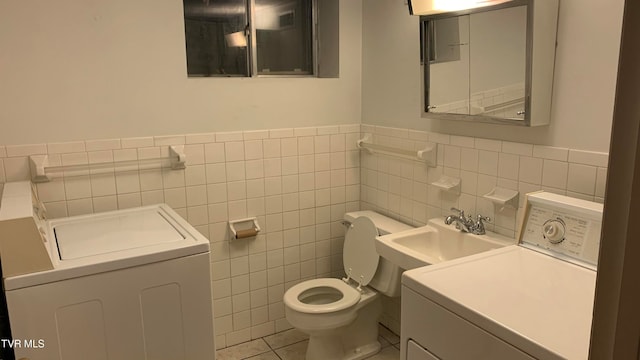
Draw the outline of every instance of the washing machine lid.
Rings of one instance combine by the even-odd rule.
[[[157,244],[181,241],[187,237],[170,223],[166,214],[159,208],[151,208],[135,212],[113,213],[106,216],[86,218],[75,222],[68,222],[53,226],[53,230],[60,260],[68,260],[129,249],[138,248]]]
[[[346,233],[343,251],[343,260],[345,273],[356,282],[366,285],[372,280],[378,267],[379,257],[375,247],[375,238],[379,235],[376,227],[372,220],[366,217],[358,217],[352,222],[350,227]]]
[[[166,204],[158,204],[144,207],[48,220],[45,225],[45,246],[53,264],[53,269],[44,271],[3,278],[5,291],[113,271],[190,256],[209,256],[210,245],[209,240],[202,235],[183,218]]]

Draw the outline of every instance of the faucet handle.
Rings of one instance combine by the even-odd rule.
[[[477,221],[474,226],[474,233],[479,235],[483,235],[486,233],[485,228],[484,221],[490,222],[491,221],[491,217],[486,217],[482,215],[478,214],[477,217]]]
[[[450,207],[452,208],[450,210],[458,213],[459,217],[463,219],[465,218],[464,210],[461,210],[454,207]]]

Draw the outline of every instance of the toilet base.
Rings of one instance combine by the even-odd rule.
[[[381,302],[378,296],[373,301],[358,309],[358,315],[352,323],[341,328],[315,331],[309,333],[310,337],[306,355],[306,360],[325,360],[329,359],[342,360],[354,360],[361,359],[374,354],[380,351],[381,346],[378,340],[378,319],[381,312]]]

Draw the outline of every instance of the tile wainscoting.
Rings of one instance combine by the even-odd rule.
[[[373,209],[409,224],[424,225],[429,218],[451,214],[450,207],[460,208],[469,214],[482,214],[495,220],[488,224],[488,229],[514,238],[517,215],[523,204],[524,195],[532,191],[543,190],[592,201],[603,203],[608,159],[608,154],[572,149],[424,132],[405,129],[362,125],[363,134],[371,134],[374,143],[409,150],[423,149],[429,143],[437,143],[437,167],[427,167],[424,162],[400,159],[393,157],[363,152],[361,156],[361,201],[363,209]],[[482,196],[497,186],[503,188],[519,191],[519,209],[499,208]],[[442,191],[432,184],[443,175],[461,179],[460,195]]]
[[[401,159],[384,155],[361,153],[361,209],[371,209],[406,223],[418,226],[425,225],[428,219],[451,214],[451,207],[462,209],[469,215],[480,214],[491,217],[492,221],[486,224],[487,229],[514,238],[525,193],[542,190],[597,202],[604,202],[604,197],[608,158],[608,154],[581,150],[458,136],[396,128],[362,125],[363,135],[371,134],[374,143],[409,150],[421,150],[429,143],[437,143],[437,167],[427,167],[424,162]],[[519,191],[519,209],[507,208],[501,209],[482,196],[497,187]],[[383,298],[383,314],[381,322],[396,333],[400,332],[400,301],[396,298]],[[443,174],[461,179],[461,190],[459,195],[442,191],[431,183],[437,181]]]
[[[37,186],[40,198],[45,202],[50,217],[77,215],[166,202],[211,241],[213,304],[215,314],[216,345],[220,348],[263,337],[291,328],[285,319],[282,296],[289,287],[305,279],[343,275],[342,252],[344,229],[340,221],[346,211],[372,209],[409,224],[422,225],[430,218],[447,214],[454,205],[471,214],[482,214],[493,219],[487,226],[491,230],[514,237],[519,209],[499,209],[481,196],[497,186],[520,191],[520,207],[524,193],[541,189],[603,203],[608,154],[563,148],[450,135],[405,129],[354,124],[337,126],[82,141],[50,144],[0,146],[0,193],[4,182],[30,179],[28,155],[48,154],[50,165],[88,165],[123,160],[142,160],[168,155],[168,145],[184,145],[187,156],[186,170],[148,169],[142,165],[114,173],[80,175],[68,173]],[[428,167],[422,162],[360,152],[355,143],[363,134],[371,134],[375,143],[407,149],[421,149],[428,143],[437,143],[437,167]],[[227,220],[256,215],[264,231],[254,239],[229,241]],[[383,297],[384,310],[381,322],[396,333],[400,332],[400,300]],[[432,184],[443,175],[461,178],[460,195],[443,193]]]
[[[28,155],[48,154],[50,165],[89,165],[124,160],[152,159],[168,155],[168,145],[185,145],[186,170],[148,169],[141,165],[106,174],[66,173],[50,182],[37,184],[39,196],[46,206],[50,218],[91,213],[166,202],[211,241],[211,268],[216,346],[220,348],[262,337],[291,328],[284,316],[283,293],[291,286],[303,280],[319,277],[339,276],[343,273],[342,254],[344,228],[340,221],[345,212],[359,209],[359,152],[355,144],[360,135],[360,124],[338,126],[120,139],[0,147],[0,183],[30,179]],[[227,220],[257,216],[263,230],[256,238],[229,241]]]

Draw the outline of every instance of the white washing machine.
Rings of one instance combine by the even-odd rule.
[[[544,192],[529,195],[519,244],[436,265],[404,272],[402,298],[402,329],[401,358],[405,360],[466,359],[516,360],[521,359],[587,359],[588,355],[596,276],[596,267],[601,229],[602,205],[590,202]]]
[[[5,278],[4,283],[13,340],[16,358],[73,360],[80,359],[214,359],[214,341],[210,275],[209,242],[166,204],[112,212],[44,221],[45,243],[54,269]]]

